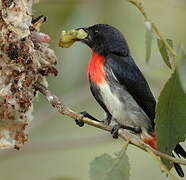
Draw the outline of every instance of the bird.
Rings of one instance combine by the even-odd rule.
[[[88,63],[87,70],[87,76],[89,81],[90,89],[95,99],[105,112],[106,116],[107,117],[101,122],[108,125],[112,122],[115,122],[111,132],[114,138],[118,138],[118,131],[120,128],[127,129],[141,138],[144,142],[152,147],[152,148],[157,149],[157,140],[155,132],[155,115],[156,101],[146,79],[136,64],[132,56],[127,42],[123,34],[116,28],[107,24],[98,24],[88,27],[77,28],[76,31],[82,30],[87,35],[82,38],[76,38],[76,41],[79,41],[87,45],[92,51],[92,55]],[[177,155],[186,158],[186,153],[180,144],[177,144],[174,151]],[[184,172],[179,164],[174,163],[174,166],[179,176],[184,178]],[[82,112],[83,115],[97,121],[100,121],[86,112]],[[81,127],[85,124],[81,121],[76,119],[76,123]]]

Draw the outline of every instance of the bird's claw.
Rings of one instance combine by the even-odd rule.
[[[131,131],[137,134],[141,132],[141,128],[139,127],[134,127],[136,128],[132,127],[119,124],[117,124],[113,126],[111,131],[112,137],[113,135],[113,138],[117,139],[118,137],[118,133],[119,129],[126,129]]]
[[[81,114],[86,118],[88,118],[92,120],[98,121],[98,120],[85,111],[79,113]]]
[[[98,120],[85,111],[78,113],[84,116],[82,117],[88,118],[92,120],[98,121],[100,120]],[[80,120],[78,120],[76,119],[75,121],[78,126],[83,127],[84,126],[84,122]]]
[[[118,138],[118,132],[121,127],[121,125],[117,124],[113,126],[111,132],[113,138],[116,139]]]
[[[135,127],[132,131],[137,134],[141,133],[141,131],[142,131],[140,127]]]
[[[84,122],[80,120],[75,119],[77,120],[75,120],[76,124],[80,127],[83,127],[84,126]]]

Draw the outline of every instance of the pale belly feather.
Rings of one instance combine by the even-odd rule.
[[[115,87],[114,92],[114,94],[107,83],[104,83],[99,86],[101,95],[106,106],[109,112],[112,114],[113,120],[124,125],[128,125],[129,126],[145,128],[146,129],[150,123],[150,120],[144,112],[139,106],[133,98],[126,90],[121,87]],[[148,124],[147,122],[148,120]]]

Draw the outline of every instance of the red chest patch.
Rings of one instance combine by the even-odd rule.
[[[100,84],[105,82],[105,78],[104,65],[104,61],[105,61],[104,57],[99,55],[94,52],[93,53],[91,59],[89,61],[87,69],[87,75],[89,79],[90,77],[90,80],[96,84]]]

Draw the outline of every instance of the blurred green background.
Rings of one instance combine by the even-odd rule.
[[[102,120],[103,112],[92,97],[90,93],[86,76],[86,65],[91,53],[91,52],[84,44],[76,43],[72,48],[66,49],[62,49],[58,47],[58,41],[61,30],[92,25],[98,23],[108,23],[120,29],[124,34],[128,42],[131,49],[132,55],[147,79],[156,98],[159,94],[170,74],[169,70],[162,61],[157,48],[155,39],[153,42],[153,50],[151,60],[149,64],[145,64],[145,38],[144,19],[137,9],[125,0],[42,0],[32,8],[34,15],[44,15],[48,16],[48,22],[42,27],[42,31],[49,34],[51,38],[51,48],[54,49],[58,57],[58,62],[57,67],[60,73],[56,78],[52,77],[48,78],[50,90],[63,99],[65,103],[78,112],[85,110]],[[82,128],[78,128],[73,121],[56,113],[41,95],[35,102],[34,118],[31,124],[29,132],[29,142],[19,151],[14,150],[8,151],[4,151],[0,153],[0,171],[2,180],[89,180],[89,163],[96,157],[104,153],[110,153],[110,154],[121,149],[123,142],[119,140],[113,140],[110,134],[92,127],[86,126]],[[149,16],[155,23],[166,37],[173,39],[176,45],[186,42],[185,30],[186,28],[185,20],[186,16],[186,0],[142,0],[144,6]],[[161,173],[157,163],[150,155],[130,145],[127,151],[129,157],[131,166],[131,180],[161,180],[168,179]]]

